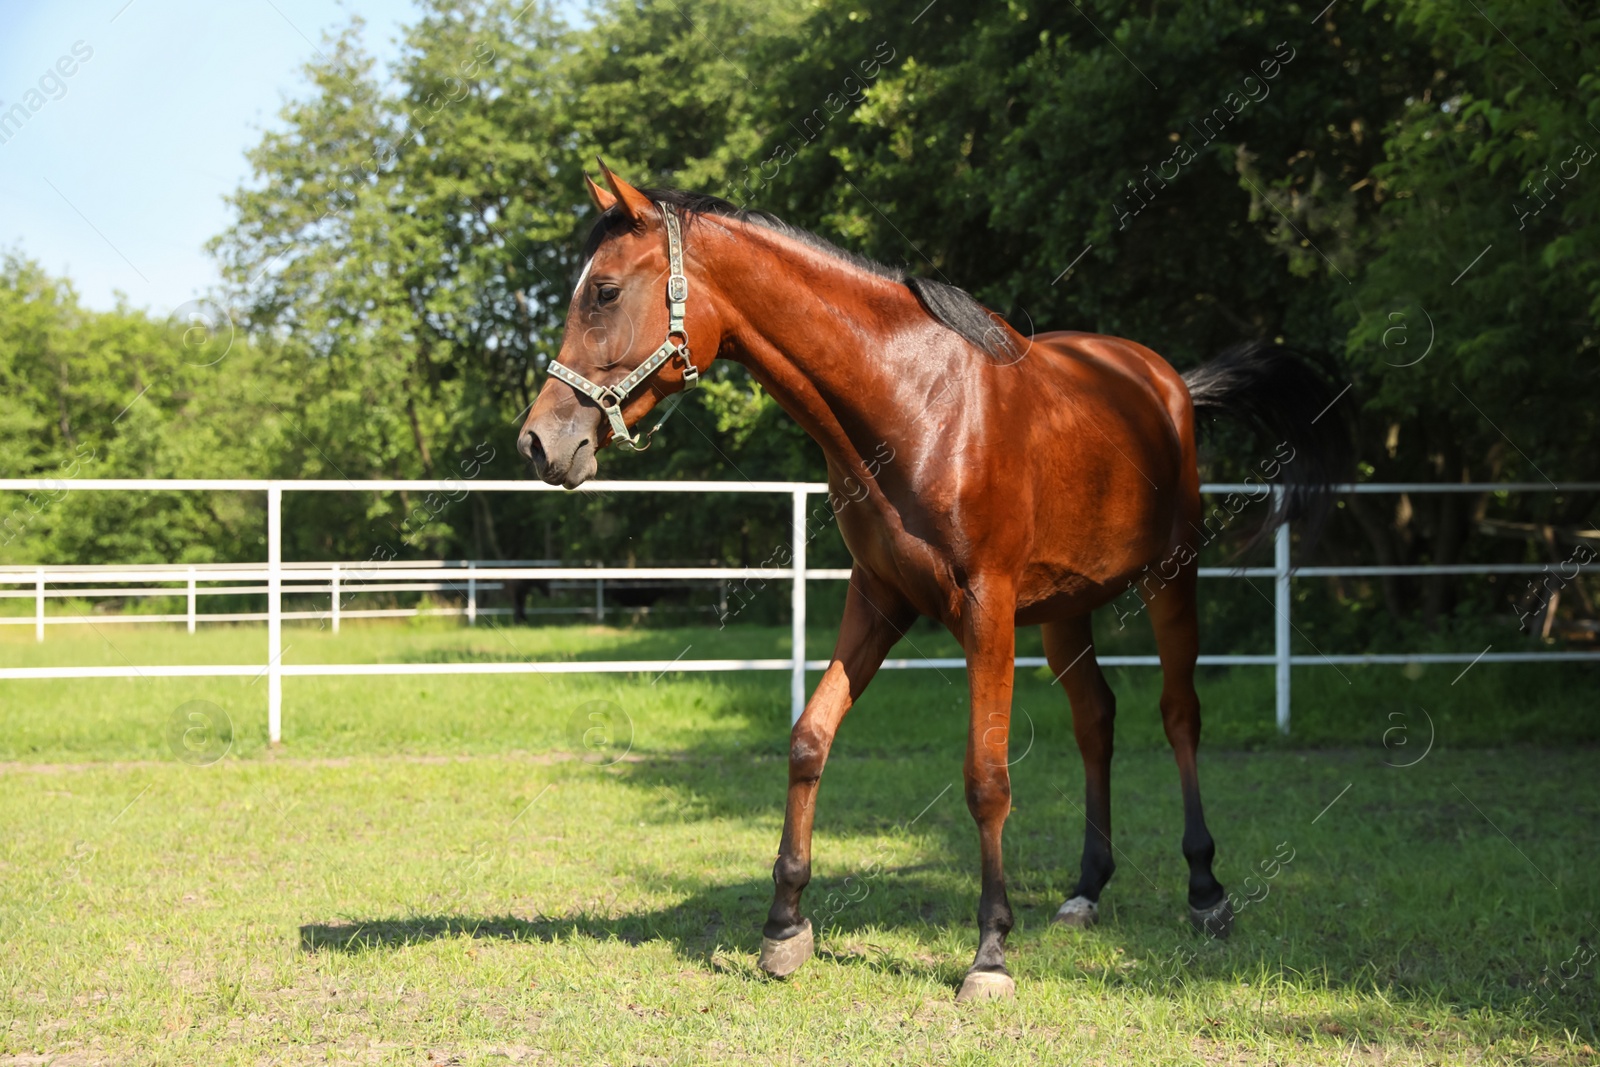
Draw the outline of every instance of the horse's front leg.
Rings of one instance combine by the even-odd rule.
[[[1013,594],[988,590],[984,596],[968,596],[963,628],[970,694],[969,738],[964,770],[967,802],[978,828],[981,860],[981,891],[978,915],[979,943],[976,956],[957,997],[957,1002],[1013,996],[1016,986],[1004,965],[1005,938],[1014,924],[1007,896],[1002,861],[1002,830],[1011,806],[1008,760],[1008,741],[1014,679],[1015,623]]]
[[[816,796],[823,768],[840,721],[867,685],[915,615],[898,594],[876,582],[858,565],[853,571],[833,660],[792,731],[785,822],[774,871],[775,897],[763,933],[759,967],[773,977],[788,977],[811,956],[814,944],[811,923],[800,915],[800,897],[811,875],[811,845]]]

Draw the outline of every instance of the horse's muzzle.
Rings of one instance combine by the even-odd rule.
[[[533,474],[547,483],[573,489],[590,479],[597,471],[597,461],[591,437],[569,437],[562,441],[546,441],[530,428],[525,428],[518,439],[518,450],[528,461]]]

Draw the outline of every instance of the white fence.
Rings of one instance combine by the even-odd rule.
[[[284,677],[385,675],[629,673],[789,671],[792,718],[798,718],[805,701],[805,670],[825,670],[829,661],[805,659],[806,582],[849,580],[849,569],[809,569],[806,562],[808,497],[829,492],[824,483],[599,481],[585,484],[578,492],[736,494],[787,494],[792,500],[792,553],[789,567],[677,567],[667,568],[472,566],[466,575],[460,567],[405,564],[285,564],[282,559],[282,500],[284,492],[335,492],[410,491],[549,492],[560,488],[529,481],[440,482],[420,480],[329,481],[100,479],[96,480],[0,479],[0,490],[167,491],[265,492],[267,501],[267,563],[213,566],[161,580],[184,582],[190,609],[185,617],[193,630],[198,582],[264,582],[268,601],[268,656],[266,664],[0,667],[0,680],[93,678],[267,676],[269,740],[280,742]],[[452,588],[468,597],[469,617],[476,618],[476,583],[523,578],[545,580],[670,579],[791,581],[791,656],[777,659],[730,659],[328,664],[283,664],[282,621],[287,617],[317,617],[321,612],[285,614],[282,595],[314,582],[338,603],[341,583],[371,584],[376,575],[393,586]],[[1272,578],[1275,615],[1274,648],[1271,653],[1201,655],[1201,665],[1273,665],[1276,675],[1276,722],[1282,733],[1290,731],[1290,668],[1319,665],[1600,660],[1600,651],[1562,651],[1362,654],[1291,654],[1291,582],[1293,577],[1500,573],[1540,574],[1548,568],[1527,564],[1497,564],[1313,567],[1291,568],[1289,528],[1277,529],[1272,567],[1201,567],[1205,578]],[[94,583],[158,582],[147,569],[58,567],[0,572],[0,586],[34,586],[36,631],[42,640],[48,586],[90,586]],[[1345,485],[1340,491],[1370,493],[1597,491],[1600,482],[1552,486],[1542,483],[1418,484]],[[888,659],[885,669],[964,668],[964,658]],[[1155,655],[1099,656],[1102,666],[1159,665]],[[1261,486],[1206,484],[1206,493],[1258,493]],[[1046,665],[1042,657],[1017,657],[1019,669]],[[130,621],[154,621],[151,616],[129,616]]]
[[[0,565],[0,585],[33,586],[32,590],[0,588],[0,600],[34,600],[33,617],[0,615],[0,625],[35,626],[36,640],[43,642],[47,625],[128,624],[182,621],[193,634],[200,623],[263,622],[269,619],[268,611],[200,612],[199,599],[218,596],[263,595],[268,591],[266,566],[245,564],[149,564],[64,566]],[[338,634],[342,619],[456,616],[475,626],[478,617],[515,614],[513,607],[481,607],[478,594],[506,589],[509,583],[479,579],[481,568],[539,568],[526,573],[545,583],[544,571],[563,565],[553,560],[441,560],[396,562],[371,560],[357,563],[334,561],[283,564],[283,594],[326,596],[328,610],[282,611],[283,620],[324,620]],[[187,607],[183,614],[97,614],[90,620],[79,614],[46,614],[47,601],[95,598],[154,599],[184,597]],[[548,587],[593,590],[591,604],[527,609],[528,615],[592,615],[600,622],[620,605],[606,605],[607,579],[585,571],[583,580],[548,579]],[[447,592],[462,597],[461,607],[346,608],[345,599],[358,594]],[[689,584],[670,580],[642,580],[631,570],[629,580],[610,580],[612,592],[642,585]],[[449,576],[438,581],[407,576],[436,570]],[[624,602],[619,609],[650,613],[650,607],[632,608]],[[687,610],[711,612],[720,610],[714,604]],[[95,588],[93,583],[116,584],[118,588]]]

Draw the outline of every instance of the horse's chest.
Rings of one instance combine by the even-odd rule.
[[[962,596],[960,574],[936,516],[922,515],[920,523],[908,519],[893,503],[859,492],[853,497],[834,489],[833,503],[841,535],[855,562],[883,582],[899,590],[906,600],[921,613],[936,618],[948,618]]]

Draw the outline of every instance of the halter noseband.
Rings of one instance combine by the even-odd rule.
[[[656,351],[620,381],[610,386],[601,386],[557,361],[550,362],[549,374],[597,402],[609,420],[614,440],[636,451],[646,450],[654,428],[648,434],[631,435],[622,415],[621,406],[631,393],[668,360],[678,357],[682,359],[683,389],[688,390],[697,387],[699,374],[691,358],[684,323],[688,284],[683,268],[683,247],[679,219],[667,206],[658,202],[657,206],[665,222],[668,240],[669,268],[667,291],[669,318],[667,338]]]

